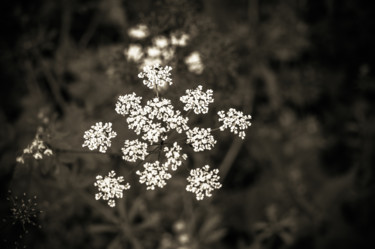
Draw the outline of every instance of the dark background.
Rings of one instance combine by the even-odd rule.
[[[4,1],[1,8],[0,71],[1,91],[0,169],[2,232],[2,248],[186,248],[238,248],[242,249],[265,248],[374,248],[375,222],[374,154],[375,123],[373,106],[375,95],[374,69],[375,63],[374,38],[375,32],[374,5],[373,1],[341,0],[268,0],[204,1],[172,0],[154,1],[92,0],[35,0],[31,1]],[[189,88],[194,88],[199,84],[214,90],[215,100],[208,115],[194,117],[190,121],[204,127],[213,127],[217,122],[216,111],[233,107],[252,115],[252,124],[243,142],[227,131],[215,135],[218,142],[212,151],[195,154],[188,150],[190,168],[206,165],[220,169],[223,188],[214,192],[213,197],[200,202],[184,191],[188,169],[181,169],[164,189],[147,192],[134,173],[130,174],[121,158],[87,153],[58,153],[38,161],[30,159],[23,164],[17,164],[15,159],[34,138],[37,127],[43,126],[46,130],[44,137],[52,148],[82,151],[83,133],[94,123],[111,121],[119,134],[111,150],[119,151],[124,139],[135,135],[127,130],[125,120],[114,112],[114,106],[117,96],[135,91],[146,98],[154,96],[137,78],[138,68],[134,63],[128,62],[122,52],[133,41],[127,34],[127,29],[143,22],[150,28],[151,36],[167,35],[176,30],[181,30],[191,35],[192,39],[186,47],[178,49],[172,63],[174,84],[164,95],[175,100]],[[93,185],[96,175],[103,175],[113,169],[126,177],[132,187],[114,210],[94,199],[95,189]],[[21,197],[25,193],[28,199],[37,196],[37,218],[32,218],[37,225],[27,224],[25,229],[11,214],[12,202],[6,199],[9,195]],[[201,75],[190,73],[182,60],[192,51],[200,51],[205,69]],[[150,44],[149,38],[136,43]],[[49,119],[42,123],[40,113]],[[177,108],[183,109],[181,103],[175,102]]]

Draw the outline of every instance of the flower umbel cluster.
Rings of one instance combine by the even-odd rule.
[[[204,114],[208,112],[208,106],[209,104],[214,102],[214,99],[212,98],[213,92],[213,90],[209,89],[205,92],[202,91],[202,86],[200,85],[194,90],[190,90],[190,89],[186,90],[186,95],[182,96],[179,100],[185,104],[184,109],[186,111],[190,110],[194,110],[195,115],[196,114],[200,114],[200,113]]]
[[[91,125],[91,129],[85,132],[84,136],[83,136],[85,140],[82,146],[83,147],[87,146],[90,150],[94,150],[99,148],[100,153],[104,153],[108,150],[106,149],[111,146],[111,139],[117,136],[116,132],[112,131],[112,123],[105,123],[99,122],[92,126]]]
[[[220,177],[218,175],[219,170],[218,169],[214,169],[210,171],[209,170],[210,166],[206,165],[205,166],[201,168],[193,169],[190,171],[190,175],[187,179],[189,183],[186,188],[187,191],[191,192],[196,194],[196,199],[198,200],[202,200],[205,196],[210,197],[212,196],[211,192],[215,189],[219,189],[222,185],[219,182]]]
[[[165,163],[166,167],[172,167],[170,168],[174,171],[176,171],[178,166],[181,166],[183,161],[181,160],[185,160],[187,159],[187,155],[185,154],[181,154],[182,147],[176,142],[174,142],[173,146],[169,148],[170,147],[164,147],[165,157],[166,155],[167,160]]]
[[[169,66],[162,67],[158,64],[151,66],[146,66],[143,68],[143,72],[139,73],[138,76],[140,78],[147,78],[143,80],[143,84],[152,89],[160,87],[164,87],[166,84],[171,85],[173,85],[172,80],[169,76],[171,75],[170,71],[173,69]]]
[[[234,108],[230,108],[226,113],[224,111],[220,111],[218,112],[219,118],[219,122],[223,122],[223,124],[220,128],[221,132],[222,131],[226,129],[230,129],[231,132],[238,135],[240,138],[244,139],[246,135],[245,132],[246,129],[251,126],[251,122],[249,120],[251,119],[251,115],[244,115],[243,112],[235,110]]]
[[[183,109],[186,113],[176,110],[170,99],[159,96],[159,87],[165,84],[172,85],[171,72],[172,68],[168,66],[162,67],[156,65],[145,67],[139,76],[147,87],[156,91],[156,96],[142,103],[142,98],[135,93],[126,94],[118,97],[116,104],[115,111],[126,119],[129,128],[139,135],[138,139],[124,141],[124,145],[121,149],[124,162],[135,162],[140,159],[144,170],[137,169],[136,173],[139,177],[139,182],[146,185],[146,190],[153,190],[164,187],[172,176],[172,172],[178,170],[188,158],[182,145],[186,144],[193,148],[193,152],[212,150],[217,142],[212,133],[219,130],[229,129],[242,138],[246,135],[244,131],[252,124],[247,120],[252,117],[232,108],[227,113],[219,111],[219,120],[224,124],[216,129],[196,127],[191,128],[188,124],[189,120],[188,115],[192,110],[195,114],[207,114],[210,104],[214,102],[212,89],[204,91],[201,85],[194,89],[188,89],[180,99],[184,105]],[[209,170],[209,164],[203,167],[191,170],[186,190],[195,194],[197,200],[201,200],[205,197],[210,197],[212,191],[221,187],[219,182],[218,169]],[[99,192],[94,198],[107,200],[110,207],[115,206],[115,198],[122,198],[123,191],[130,188],[130,184],[120,185],[124,180],[123,176],[115,178],[115,172],[111,171],[107,177],[98,176],[95,185],[99,188]],[[84,138],[86,139],[83,145],[92,150],[99,148],[99,151],[104,153],[111,144],[111,139],[116,136],[111,123],[100,123],[93,126],[90,130],[85,132]],[[161,38],[155,42],[160,47],[166,46],[168,42]],[[154,159],[146,161],[149,157]]]
[[[211,150],[214,146],[216,144],[216,140],[214,138],[211,134],[211,129],[209,128],[201,128],[195,127],[195,128],[186,132],[187,136],[187,144],[191,144],[192,145],[195,152],[207,150]]]
[[[147,190],[154,190],[156,185],[157,187],[163,188],[166,184],[166,180],[170,179],[171,175],[168,171],[168,167],[164,164],[160,165],[160,161],[155,161],[154,163],[150,163],[146,162],[143,166],[144,166],[144,171],[137,171],[136,174],[140,176],[140,183],[145,183],[147,186]]]
[[[123,148],[121,149],[123,153],[124,154],[122,158],[127,161],[131,162],[135,162],[138,159],[144,160],[146,158],[144,157],[148,155],[147,149],[148,147],[147,143],[146,143],[141,142],[137,139],[132,141],[128,140],[125,140],[125,144]]]
[[[99,194],[98,192],[95,196],[96,201],[97,200],[102,199],[108,201],[108,205],[111,207],[115,207],[116,203],[115,202],[115,198],[123,198],[123,191],[129,189],[130,187],[129,182],[124,185],[120,184],[125,180],[122,176],[115,178],[116,174],[113,170],[107,174],[109,175],[104,177],[100,175],[99,174],[96,178],[97,180],[94,184],[94,186],[98,187]]]

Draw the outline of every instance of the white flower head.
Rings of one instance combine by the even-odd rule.
[[[164,36],[158,36],[153,39],[153,44],[157,47],[162,49],[168,46],[169,44],[169,43],[168,39]]]
[[[149,125],[144,126],[143,129],[144,134],[142,137],[142,139],[148,141],[150,144],[157,143],[161,140],[165,141],[167,138],[166,133],[167,131],[165,127],[164,127],[159,123],[154,123],[150,122]]]
[[[142,46],[138,44],[130,44],[128,48],[124,50],[124,54],[126,57],[128,61],[130,61],[139,62],[143,56],[144,55],[142,50]]]
[[[169,168],[170,165],[171,167],[171,169],[175,171],[179,165],[180,167],[182,163],[182,160],[186,160],[187,159],[187,155],[185,154],[181,154],[182,147],[176,142],[174,142],[173,146],[169,148],[170,147],[164,147],[165,157],[166,155],[167,160],[164,165]]]
[[[147,26],[143,24],[140,24],[134,27],[129,29],[128,32],[129,36],[135,39],[139,39],[140,40],[146,38],[149,34],[149,30]]]
[[[139,113],[141,110],[142,109],[141,102],[142,97],[138,97],[134,92],[132,94],[128,94],[124,95],[118,97],[118,100],[116,104],[115,111],[119,114],[124,116],[129,114],[132,113]]]
[[[186,90],[186,95],[180,97],[180,101],[184,103],[185,103],[184,109],[185,111],[192,110],[197,114],[201,114],[200,113],[204,114],[208,112],[208,106],[209,104],[214,102],[214,99],[212,98],[213,92],[213,90],[209,89],[206,92],[202,91],[202,87],[200,84],[195,90],[189,89]]]
[[[98,148],[101,153],[105,153],[107,149],[107,148],[111,146],[111,139],[117,136],[116,132],[112,131],[112,123],[108,122],[109,123],[106,123],[99,122],[92,126],[91,125],[91,129],[87,131],[85,131],[84,136],[83,136],[85,140],[82,146],[83,147],[87,146],[90,150],[94,150]]]
[[[190,172],[190,176],[186,179],[189,183],[186,188],[187,192],[191,192],[196,194],[196,199],[199,200],[203,200],[205,196],[210,197],[212,196],[211,192],[216,189],[218,189],[222,187],[221,183],[219,181],[220,177],[218,175],[219,170],[218,169],[214,169],[210,171],[209,170],[209,165],[205,165],[205,166],[201,168],[193,169]]]
[[[109,175],[104,177],[100,175],[99,174],[96,178],[96,183],[95,181],[94,186],[98,187],[99,194],[98,192],[95,196],[96,201],[97,200],[102,199],[108,201],[108,205],[111,207],[115,207],[115,198],[123,198],[123,191],[129,189],[131,184],[127,183],[124,185],[121,184],[124,180],[122,176],[115,178],[116,172],[112,171],[107,174]]]
[[[195,152],[197,152],[207,150],[211,150],[214,146],[216,144],[216,140],[214,138],[211,134],[211,129],[209,128],[201,128],[195,127],[195,128],[186,132],[187,138],[187,144],[191,144],[192,145]]]
[[[145,160],[145,158],[148,154],[147,149],[148,147],[146,143],[140,142],[138,139],[130,141],[131,140],[125,140],[124,145],[125,146],[121,149],[123,153],[123,159],[130,162],[134,162],[138,159]]]
[[[143,166],[144,166],[144,171],[137,171],[136,174],[140,176],[139,182],[143,184],[144,182],[147,186],[147,190],[154,190],[156,186],[162,188],[166,185],[166,180],[170,179],[171,178],[171,174],[167,172],[168,168],[164,165],[160,165],[160,161],[156,161],[153,163],[146,162]]]
[[[151,66],[146,66],[143,68],[143,72],[139,73],[138,76],[140,78],[147,78],[143,80],[143,84],[152,89],[159,87],[163,87],[165,84],[172,85],[172,79],[170,78],[172,67],[168,66],[162,67],[158,64]]]
[[[243,112],[235,110],[234,108],[230,108],[226,113],[224,111],[220,111],[218,112],[219,118],[219,122],[222,122],[223,124],[220,128],[221,132],[222,131],[226,129],[230,129],[231,132],[238,135],[240,138],[244,139],[246,135],[245,132],[246,129],[251,126],[251,121],[250,123],[251,115],[244,115]]]
[[[188,69],[189,71],[197,74],[201,74],[203,72],[204,68],[204,66],[201,59],[200,54],[199,52],[195,51],[196,52],[192,52],[189,56],[185,58],[185,63],[188,67]]]

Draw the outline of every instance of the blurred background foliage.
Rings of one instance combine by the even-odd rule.
[[[0,47],[1,106],[0,119],[1,182],[2,248],[149,248],[237,248],[241,249],[280,248],[372,248],[375,244],[375,208],[374,161],[375,121],[372,109],[375,97],[374,70],[375,64],[373,2],[351,0],[291,0],[281,1],[237,0],[233,1],[215,0],[146,0],[134,1],[112,0],[37,0],[33,1],[7,1],[2,4],[2,17]],[[132,41],[126,30],[140,23],[146,24],[150,28],[151,37],[170,34],[177,29],[191,36],[188,46],[178,49],[171,62],[174,84],[162,94],[176,101],[187,89],[201,85],[213,89],[215,101],[208,116],[192,116],[191,122],[206,127],[217,125],[216,111],[234,107],[252,115],[252,125],[243,141],[226,132],[218,134],[216,147],[208,153],[191,153],[187,166],[179,170],[164,189],[148,192],[137,181],[137,177],[119,156],[88,153],[67,153],[67,150],[81,150],[83,133],[96,121],[111,122],[119,134],[111,148],[112,152],[120,151],[124,139],[136,137],[126,129],[124,119],[115,113],[114,104],[119,95],[134,91],[148,99],[154,95],[137,79],[138,67],[124,57],[124,50]],[[219,168],[223,187],[210,199],[198,202],[185,190],[187,170],[205,165]],[[94,199],[93,183],[96,175],[105,174],[112,169],[124,176],[132,186],[114,210]],[[9,188],[15,196],[37,197],[38,207],[42,212],[36,219],[38,226],[27,225],[28,234],[10,212],[13,204],[7,198]],[[32,140],[39,126],[45,127],[43,139],[55,150],[55,155],[41,160],[27,160],[23,166],[14,160]],[[205,69],[200,75],[190,73],[182,60],[193,51],[200,52]],[[144,45],[150,44],[150,38],[138,42]]]

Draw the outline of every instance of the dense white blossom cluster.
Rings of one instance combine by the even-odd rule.
[[[85,131],[84,136],[85,141],[84,142],[82,146],[83,147],[87,146],[90,150],[94,150],[98,148],[101,153],[105,153],[107,150],[107,148],[111,146],[111,139],[117,136],[116,132],[112,131],[112,123],[108,122],[109,123],[106,123],[99,122],[94,125],[87,131]]]
[[[209,170],[209,165],[205,165],[204,167],[200,168],[193,169],[190,171],[190,175],[187,179],[189,183],[186,188],[187,191],[191,192],[196,194],[196,200],[200,200],[204,199],[205,196],[210,197],[212,196],[211,192],[216,189],[220,189],[222,185],[219,182],[220,177],[218,175],[219,171],[218,169],[214,169],[210,171]]]
[[[185,104],[184,109],[186,111],[190,110],[194,110],[195,115],[196,114],[204,114],[208,112],[208,106],[209,104],[214,102],[214,100],[212,96],[213,94],[213,90],[209,89],[205,92],[201,90],[203,89],[201,85],[200,85],[195,89],[194,90],[188,89],[186,91],[186,95],[180,97],[180,101],[184,103]]]
[[[235,110],[234,108],[230,108],[226,113],[224,111],[220,111],[218,112],[219,118],[219,122],[223,123],[221,127],[220,125],[220,130],[222,131],[226,129],[230,129],[231,132],[238,135],[240,138],[244,139],[246,135],[245,130],[251,126],[251,122],[249,120],[251,119],[251,115],[244,115],[243,112]]]
[[[141,110],[141,105],[140,105],[142,98],[143,97],[139,97],[133,92],[132,94],[128,94],[121,96],[118,97],[118,100],[116,104],[115,111],[119,114],[124,116],[130,114],[131,110],[132,112]]]
[[[162,188],[166,185],[166,180],[170,179],[172,174],[168,173],[168,168],[165,164],[161,164],[158,160],[153,163],[146,162],[143,166],[144,166],[144,171],[137,171],[136,174],[140,176],[140,183],[148,185],[147,186],[147,190],[154,190],[156,186]]]
[[[113,170],[107,174],[109,175],[104,177],[100,175],[99,174],[96,178],[96,182],[94,184],[98,189],[99,193],[96,194],[95,197],[96,200],[102,199],[108,201],[108,205],[111,207],[115,207],[115,198],[123,198],[123,191],[129,189],[131,184],[127,183],[124,185],[120,184],[125,180],[122,176],[115,178],[116,174]]]
[[[170,71],[172,70],[172,67],[168,66],[162,67],[158,64],[151,66],[145,66],[142,73],[141,71],[138,75],[139,78],[144,79],[142,83],[151,89],[158,89],[158,87],[163,87],[166,85],[171,85],[173,84],[172,80],[169,76],[171,75]]]
[[[170,75],[171,67],[162,67],[155,65],[146,67],[138,76],[143,79],[145,85],[157,92],[157,96],[142,103],[142,98],[134,93],[119,96],[115,107],[115,111],[126,118],[128,128],[134,131],[141,138],[133,140],[125,140],[122,149],[122,157],[125,161],[132,162],[143,160],[143,170],[137,170],[136,173],[139,177],[139,182],[146,185],[146,190],[153,190],[157,187],[162,188],[167,184],[167,180],[172,177],[171,172],[177,170],[187,159],[187,154],[183,153],[183,147],[176,141],[182,141],[193,148],[194,152],[198,152],[212,149],[217,142],[212,134],[214,131],[227,129],[243,138],[245,137],[245,131],[250,125],[251,116],[243,113],[232,108],[227,112],[222,111],[218,112],[219,120],[222,124],[219,128],[212,130],[211,128],[189,127],[187,114],[183,115],[179,110],[175,110],[171,100],[160,96],[158,92],[163,84],[173,84]],[[219,182],[218,169],[209,171],[209,166],[207,165],[201,168],[192,169],[187,179],[189,183],[186,188],[187,191],[192,192],[196,195],[197,200],[201,200],[205,197],[210,197],[213,190],[222,187]],[[197,88],[186,90],[186,94],[180,98],[185,111],[192,111],[197,114],[204,114],[208,112],[210,104],[214,102],[212,89],[204,90],[200,84]],[[93,126],[84,135],[85,141],[83,145],[91,150],[99,148],[99,151],[104,153],[111,144],[111,138],[116,136],[111,123],[100,123]],[[123,190],[130,188],[130,184],[124,185],[119,184],[124,181],[123,177],[114,178],[115,174],[113,170],[104,178],[98,175],[96,185],[99,189],[96,199],[106,199],[112,208],[115,204],[114,198],[121,198]],[[160,48],[170,46],[170,41],[161,37],[156,37],[153,42]],[[145,161],[147,157],[157,152],[157,160],[150,162]]]
[[[165,165],[168,169],[170,166],[173,171],[177,170],[177,167],[182,165],[182,160],[186,160],[187,159],[187,155],[185,154],[181,154],[182,148],[177,142],[174,142],[172,147],[164,147],[165,157],[166,155],[167,160],[165,163]]]
[[[121,149],[123,153],[123,159],[130,162],[135,162],[137,159],[144,160],[145,158],[148,154],[147,150],[148,146],[147,143],[141,142],[138,139],[130,141],[131,140],[125,140],[124,145],[125,146]]]
[[[207,150],[211,150],[214,146],[216,144],[216,140],[214,138],[211,134],[211,129],[209,128],[201,128],[195,127],[195,128],[186,132],[187,138],[187,144],[188,144],[192,145],[195,152]]]

